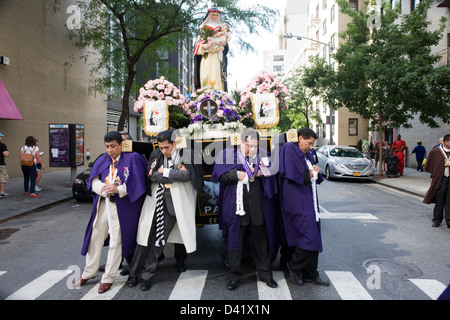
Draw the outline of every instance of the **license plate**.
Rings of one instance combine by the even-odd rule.
[[[359,172],[353,172],[353,176],[361,176],[361,173]]]

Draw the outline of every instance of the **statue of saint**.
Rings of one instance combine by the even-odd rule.
[[[222,91],[227,91],[227,56],[229,49],[228,45],[230,38],[230,29],[229,25],[225,23],[221,24],[221,11],[216,8],[210,8],[203,22],[200,26],[200,33],[195,45],[194,53],[195,61],[195,88],[196,90],[206,86],[212,86],[215,90]]]

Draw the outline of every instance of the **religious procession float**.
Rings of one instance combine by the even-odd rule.
[[[196,221],[197,225],[217,224],[219,184],[210,181],[215,158],[219,152],[227,148],[240,146],[242,132],[247,128],[255,128],[260,134],[260,148],[270,151],[277,135],[271,132],[272,128],[278,125],[281,109],[288,108],[289,91],[271,72],[262,71],[253,77],[242,90],[236,90],[230,95],[227,91],[226,55],[228,51],[229,26],[220,22],[220,10],[210,9],[200,28],[200,34],[196,42],[194,54],[195,62],[195,91],[184,96],[175,85],[163,77],[149,81],[140,89],[139,96],[134,106],[134,111],[142,113],[144,131],[149,136],[155,137],[159,132],[175,128],[178,135],[176,141],[177,149],[189,148],[199,153],[204,173],[204,190],[198,193],[198,201]],[[181,128],[172,127],[171,122],[180,117],[189,119],[190,124]],[[284,135],[284,141],[296,141],[296,130]],[[158,147],[154,141],[153,148]]]

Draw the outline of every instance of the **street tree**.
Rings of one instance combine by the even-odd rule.
[[[331,89],[329,93],[331,106],[335,108],[345,107],[371,121],[372,126],[377,126],[381,142],[383,124],[393,127],[411,127],[410,120],[417,116],[421,122],[432,127],[438,127],[436,119],[440,119],[445,123],[450,123],[450,74],[449,66],[439,67],[434,66],[440,57],[432,53],[432,47],[439,43],[445,26],[445,18],[441,18],[438,30],[429,30],[430,23],[427,19],[427,13],[433,1],[429,0],[421,1],[410,14],[402,14],[399,5],[393,8],[389,1],[381,1],[382,8],[376,6],[376,1],[366,1],[367,10],[354,11],[346,0],[337,0],[342,12],[352,17],[347,30],[340,35],[345,40],[334,55],[339,67],[333,80]],[[382,176],[382,143],[380,143],[380,163],[379,172]]]
[[[223,10],[222,19],[231,25],[240,48],[245,51],[251,49],[249,34],[257,35],[260,29],[270,29],[274,23],[276,11],[258,4],[242,9],[239,0],[218,0],[214,1],[193,0],[80,0],[76,3],[83,15],[78,27],[68,29],[68,36],[76,41],[76,46],[91,49],[91,54],[95,60],[91,67],[91,78],[90,89],[105,93],[112,90],[119,92],[122,99],[122,111],[117,130],[123,130],[130,108],[129,101],[133,94],[133,87],[137,72],[137,66],[145,60],[145,65],[154,66],[158,59],[158,55],[170,49],[175,38],[186,40],[197,35],[199,25],[204,17],[210,3]],[[52,0],[50,4],[51,10],[56,11],[60,9],[63,0]]]
[[[294,127],[300,126],[306,122],[306,126],[309,127],[312,118],[320,122],[321,120],[320,116],[314,108],[313,99],[318,98],[326,101],[328,97],[327,93],[330,87],[334,74],[332,68],[324,59],[314,56],[309,58],[310,66],[303,66],[296,69],[292,75],[284,81],[290,92],[290,105],[289,112],[286,116],[290,118]]]

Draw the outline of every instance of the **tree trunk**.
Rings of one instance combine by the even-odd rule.
[[[118,131],[123,131],[125,127],[125,123],[128,118],[129,114],[129,102],[131,90],[136,73],[136,72],[133,68],[129,68],[128,75],[126,83],[124,90],[122,105],[122,112],[119,120],[118,127]]]
[[[378,122],[379,130],[379,147],[378,145],[379,151],[378,149],[379,155],[379,176],[383,176],[383,130],[382,132],[383,126],[383,116],[381,111],[380,110],[379,119],[379,124]]]

